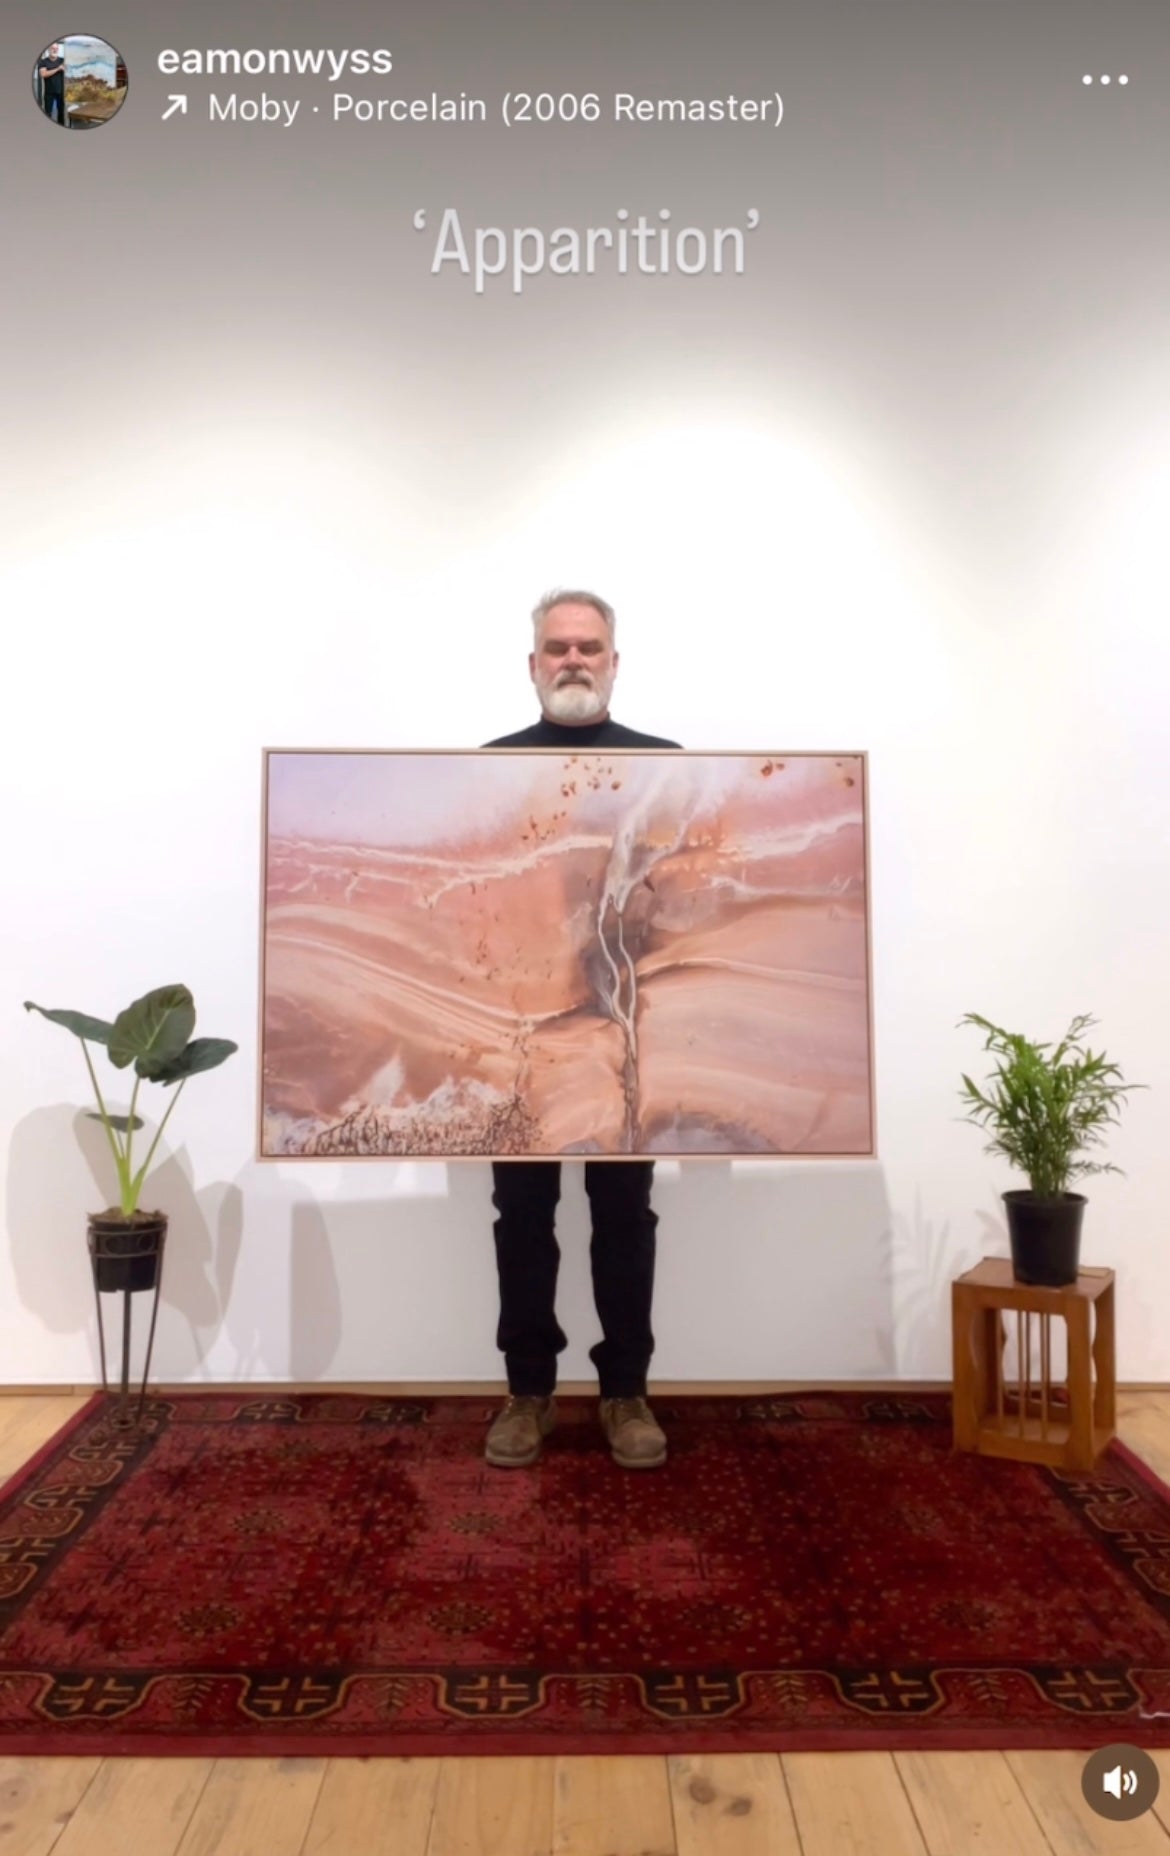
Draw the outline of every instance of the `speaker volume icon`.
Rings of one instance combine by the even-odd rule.
[[[1134,1819],[1152,1810],[1159,1793],[1159,1769],[1150,1753],[1123,1740],[1100,1747],[1086,1760],[1081,1772],[1081,1792],[1085,1803],[1095,1815],[1117,1821]]]
[[[1138,1776],[1131,1768],[1123,1771],[1119,1764],[1102,1775],[1103,1790],[1120,1799],[1123,1791],[1128,1796],[1134,1794],[1138,1788]]]

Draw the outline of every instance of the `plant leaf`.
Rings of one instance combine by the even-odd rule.
[[[965,1118],[993,1136],[983,1152],[1003,1157],[1028,1176],[1032,1190],[1043,1196],[1058,1196],[1075,1176],[1122,1170],[1110,1164],[1101,1165],[1079,1157],[1086,1149],[1103,1141],[1102,1126],[1120,1122],[1119,1105],[1130,1092],[1148,1085],[1123,1083],[1121,1068],[1081,1045],[1081,1039],[1096,1020],[1088,1013],[1074,1017],[1060,1044],[1035,1043],[1018,1034],[1010,1033],[974,1013],[959,1021],[976,1025],[987,1033],[984,1047],[999,1060],[983,1094],[965,1073],[959,1099],[968,1105]]]
[[[199,1072],[217,1067],[238,1049],[238,1045],[230,1040],[215,1038],[193,1039],[174,1059],[150,1072],[150,1079],[159,1082],[165,1086]]]
[[[192,995],[184,985],[172,985],[153,990],[132,1003],[115,1020],[109,1040],[109,1057],[115,1067],[124,1068],[135,1059],[137,1073],[144,1077],[154,1077],[159,1069],[178,1056],[190,1038],[196,1015]]]
[[[51,1021],[67,1028],[80,1038],[97,1043],[108,1044],[113,1028],[108,1022],[71,1010],[43,1008],[31,1001],[24,1001],[25,1010],[35,1010]]]
[[[111,1114],[106,1117],[111,1127],[124,1133],[129,1129],[136,1131],[140,1129],[145,1125],[142,1119],[136,1116],[131,1118],[123,1115]],[[102,1122],[102,1115],[97,1111],[86,1111],[87,1117]]]

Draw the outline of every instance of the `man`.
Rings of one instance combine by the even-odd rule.
[[[41,106],[48,117],[62,125],[65,120],[64,63],[60,42],[53,42],[42,56],[38,66],[41,83]]]
[[[559,1252],[555,1234],[555,1210],[560,1194],[559,1161],[514,1161],[493,1164],[493,1202],[499,1214],[494,1226],[500,1290],[499,1346],[505,1357],[510,1397],[490,1427],[485,1449],[486,1460],[497,1467],[522,1467],[538,1460],[544,1437],[554,1428],[557,1355],[568,1343],[554,1315]],[[666,1440],[646,1401],[648,1367],[654,1344],[651,1319],[657,1216],[651,1208],[652,1161],[586,1161],[585,1182],[592,1220],[591,1263],[594,1298],[604,1337],[589,1353],[599,1375],[601,1423],[616,1462],[627,1468],[656,1467],[666,1460]],[[565,747],[577,752],[613,747],[678,748],[679,743],[630,730],[610,719],[609,702],[618,666],[612,607],[590,591],[560,589],[545,596],[533,611],[534,645],[528,668],[541,708],[541,720],[529,728],[485,744],[492,747]]]

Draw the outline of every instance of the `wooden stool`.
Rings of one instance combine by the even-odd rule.
[[[955,1449],[1069,1468],[1089,1469],[1116,1432],[1114,1271],[1082,1268],[1073,1284],[1056,1288],[1017,1283],[1009,1259],[986,1258],[952,1284],[953,1384],[953,1427]],[[1063,1316],[1067,1325],[1067,1385],[1054,1387],[1051,1382],[1050,1321],[1053,1315]],[[1018,1375],[1016,1388],[1005,1393],[1002,1366],[1007,1337],[1003,1311],[1016,1312]],[[1032,1385],[1031,1315],[1040,1316],[1040,1378]],[[1091,1305],[1096,1303],[1095,1333],[1090,1343]]]

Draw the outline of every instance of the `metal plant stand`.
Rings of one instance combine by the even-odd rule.
[[[113,1422],[126,1428],[142,1421],[160,1299],[167,1221],[163,1214],[155,1219],[136,1228],[91,1215],[89,1222],[89,1243],[97,1313],[103,1390],[110,1393],[102,1294],[122,1293],[123,1305],[119,1399]],[[130,1412],[131,1395],[129,1383],[132,1299],[136,1293],[152,1290],[153,1294],[149,1332],[142,1380],[134,1413]]]

